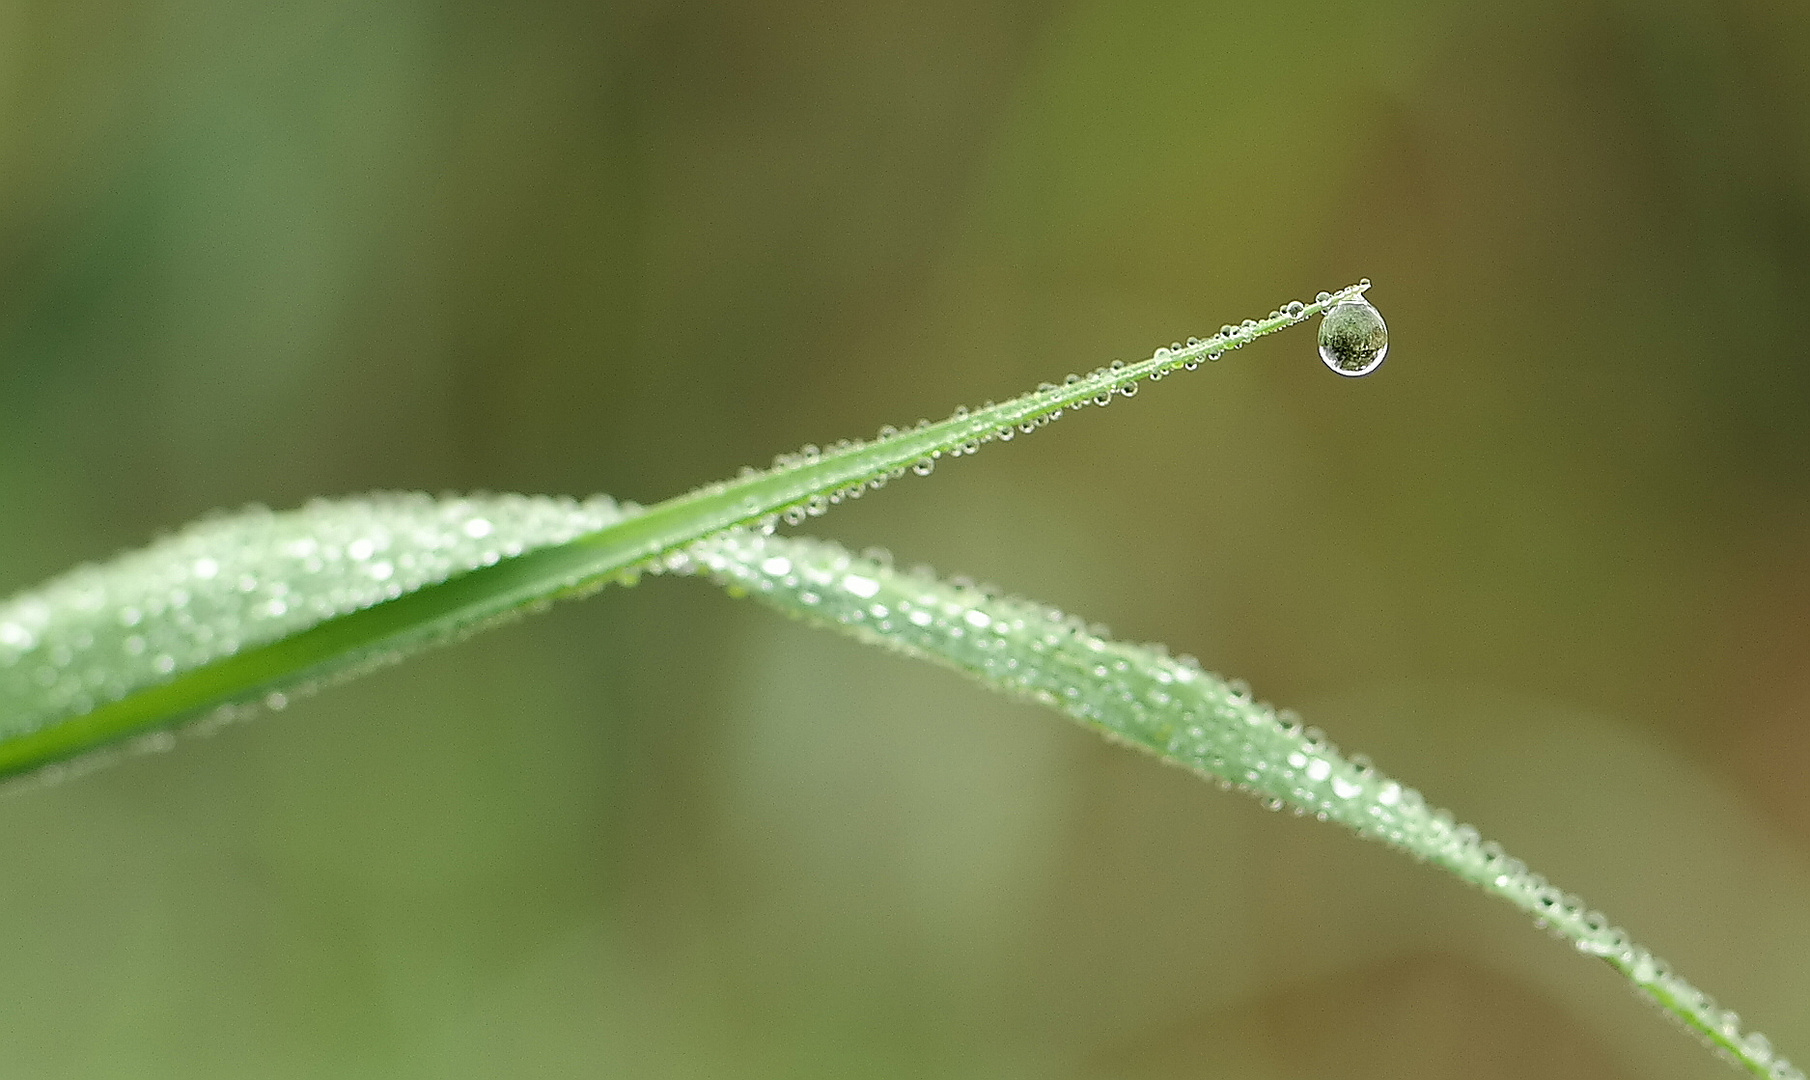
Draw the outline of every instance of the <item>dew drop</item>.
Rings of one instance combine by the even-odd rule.
[[[1285,305],[1283,310],[1286,315],[1291,318],[1299,318],[1305,313],[1305,305],[1299,301],[1292,301]]]
[[[928,475],[934,470],[934,462],[932,458],[928,457],[922,457],[911,466],[912,471],[917,475],[922,476]]]
[[[1331,293],[1322,291],[1316,294],[1315,302],[1318,304],[1326,304],[1331,298]]]
[[[1319,354],[1333,372],[1350,377],[1363,376],[1375,370],[1385,359],[1388,349],[1388,332],[1382,316],[1369,302],[1360,296],[1338,302],[1324,314],[1319,333]]]

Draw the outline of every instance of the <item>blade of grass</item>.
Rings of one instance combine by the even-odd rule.
[[[1756,1076],[1777,1080],[1804,1080],[1804,1074],[1772,1049],[1764,1034],[1743,1030],[1740,1021],[1576,896],[1561,891],[1448,812],[1429,806],[1419,792],[1377,771],[1366,759],[1345,757],[1318,731],[1254,698],[1247,686],[1205,672],[1190,658],[1172,658],[1161,647],[1113,641],[1106,630],[1029,601],[944,582],[926,573],[900,574],[884,563],[851,555],[834,544],[735,530],[691,545],[681,570],[701,574],[800,620],[960,671],[997,690],[1054,707],[1099,733],[1261,799],[1266,806],[1334,822],[1422,859],[1533,916],[1537,925],[1613,967],[1641,994],[1719,1054]]]
[[[414,519],[385,523],[381,506],[362,540],[382,539],[396,550],[367,568],[387,564],[395,576],[374,581],[357,568],[328,581],[313,581],[283,544],[305,544],[359,503],[321,504],[288,514],[258,513],[268,532],[256,549],[271,556],[265,564],[246,564],[240,517],[204,523],[182,536],[100,567],[85,568],[0,604],[0,776],[22,773],[228,706],[351,674],[481,627],[532,605],[632,577],[686,544],[733,526],[809,517],[910,471],[927,472],[941,457],[971,453],[983,443],[1030,431],[1086,403],[1106,404],[1144,380],[1189,367],[1309,318],[1368,288],[1367,280],[1309,304],[1292,303],[1266,317],[1132,364],[1113,364],[1006,401],[877,438],[783,455],[774,468],[703,487],[649,508],[571,504],[541,529],[519,529],[506,505],[486,508],[495,536],[451,537],[446,521],[427,529],[424,550],[410,549]],[[404,556],[434,566],[404,586]],[[160,629],[182,646],[155,652],[148,638]],[[342,537],[342,557],[362,538]],[[239,602],[255,594],[265,606]],[[140,622],[121,622],[133,610]]]

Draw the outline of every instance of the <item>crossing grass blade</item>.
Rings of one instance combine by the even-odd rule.
[[[685,545],[730,527],[802,520],[913,471],[926,472],[940,459],[973,453],[981,444],[1033,430],[1088,403],[1107,403],[1145,379],[1189,367],[1314,316],[1369,287],[1365,281],[1310,304],[1291,304],[1232,331],[1043,387],[1007,401],[911,428],[780,456],[773,467],[700,488],[646,509],[610,502],[489,495],[437,500],[420,495],[382,495],[312,504],[283,514],[257,509],[207,520],[143,550],[76,571],[0,603],[0,777],[23,773],[203,715],[351,674],[467,633],[526,608],[637,575]]]

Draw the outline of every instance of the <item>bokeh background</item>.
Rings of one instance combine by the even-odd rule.
[[[1810,605],[1810,7],[1789,0],[1240,4],[1166,0],[855,3],[0,0],[0,594],[141,542],[210,510],[382,488],[594,493],[650,502],[784,452],[1006,395],[1369,276],[1395,342],[1387,365],[1364,381],[1329,375],[1304,328],[813,521],[815,531],[1000,584],[1247,678],[1598,905],[1801,1058],[1810,1055]],[[654,580],[503,629],[160,755],[0,802],[0,1074],[52,1078],[854,1077],[1714,1077],[1728,1074],[1620,985],[1504,908],[1405,858],[1222,792],[945,673],[800,628],[694,581]]]

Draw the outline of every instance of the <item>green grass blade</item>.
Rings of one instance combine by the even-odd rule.
[[[0,776],[22,773],[222,708],[347,675],[470,631],[529,606],[633,574],[698,538],[738,525],[804,519],[907,472],[926,472],[942,457],[972,453],[983,443],[1029,431],[1085,404],[1106,404],[1144,380],[1189,367],[1313,316],[1368,287],[1366,281],[1311,304],[1292,303],[1266,317],[1132,364],[1118,364],[936,423],[782,456],[772,469],[709,485],[649,508],[509,496],[435,502],[423,496],[384,496],[316,504],[284,514],[254,511],[201,523],[184,533],[101,566],[83,568],[0,604]],[[473,521],[485,522],[478,536],[462,531]]]
[[[1190,658],[1173,658],[1161,647],[1114,641],[1101,629],[1036,603],[943,582],[927,574],[899,574],[880,561],[852,556],[835,544],[737,531],[706,539],[688,549],[684,567],[804,621],[956,669],[997,690],[1054,707],[1114,741],[1123,742],[1260,799],[1268,806],[1333,821],[1436,865],[1533,916],[1539,925],[1615,968],[1639,991],[1717,1051],[1754,1075],[1778,1080],[1804,1080],[1802,1072],[1774,1052],[1763,1034],[1743,1031],[1738,1015],[1724,1009],[1575,896],[1561,891],[1449,813],[1429,806],[1417,791],[1377,771],[1363,759],[1347,759],[1320,732],[1254,698],[1247,686],[1205,672]]]

